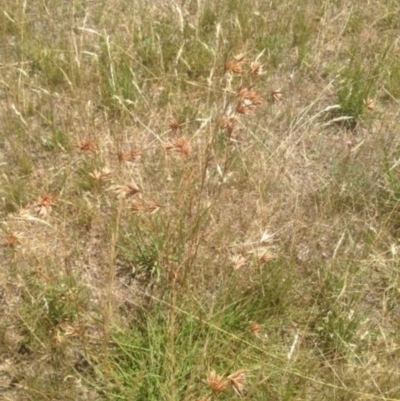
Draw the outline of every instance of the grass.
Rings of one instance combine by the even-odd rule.
[[[387,0],[369,4],[359,1],[316,2],[301,0],[243,2],[234,0],[174,2],[120,1],[50,3],[34,0],[28,3],[7,2],[0,15],[0,239],[0,396],[7,400],[163,400],[206,401],[239,398],[246,400],[399,400],[399,316],[399,141],[397,133],[400,78],[398,63],[398,4]]]

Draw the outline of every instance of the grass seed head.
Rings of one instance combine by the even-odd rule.
[[[267,228],[263,233],[260,239],[260,243],[265,244],[269,244],[273,242],[274,242],[274,234],[271,234],[269,230]]]
[[[257,95],[255,91],[251,90],[248,89],[244,87],[245,88],[240,88],[238,92],[238,97],[242,100],[247,100],[251,102],[252,104],[257,106],[262,104],[263,103],[263,99],[261,96]]]
[[[264,249],[263,251],[262,249],[258,255],[258,258],[260,263],[265,264],[277,258],[276,254],[272,252],[272,251],[268,249]]]
[[[153,214],[160,210],[161,206],[161,205],[154,201],[150,200],[151,201],[147,201],[145,205],[145,211],[151,214]]]
[[[242,255],[238,254],[239,255],[234,255],[231,257],[232,263],[233,261],[234,270],[238,270],[242,268],[246,263],[246,260]]]
[[[171,117],[168,121],[168,127],[175,132],[179,130],[180,128],[180,124],[178,120],[174,117]]]
[[[261,330],[261,325],[255,322],[252,322],[249,329],[250,331],[253,335],[258,336]]]
[[[130,154],[126,152],[120,151],[118,154],[118,158],[120,162],[126,162],[131,160],[131,158]]]
[[[35,207],[36,212],[41,216],[44,217],[48,215],[51,211],[52,210],[52,206],[57,202],[58,198],[58,196],[53,194],[47,193],[45,193],[38,198],[38,202]]]
[[[145,210],[145,205],[143,201],[144,200],[134,200],[130,205],[130,210],[134,213],[138,213],[144,210]]]
[[[139,192],[140,192],[138,188],[134,185],[132,184],[128,184],[126,185],[116,185],[109,188],[109,190],[110,190],[117,194],[118,198],[126,198],[131,197],[135,195]]]
[[[227,390],[228,386],[228,381],[223,376],[218,374],[213,370],[208,375],[207,380],[210,388],[214,394],[221,393]]]
[[[108,168],[104,168],[100,170],[95,169],[92,173],[89,173],[89,174],[94,180],[99,181],[109,179],[111,176],[111,172]]]
[[[118,158],[120,162],[134,162],[140,159],[142,154],[143,154],[143,151],[139,149],[131,148],[132,149],[128,152],[120,151],[118,154]]]
[[[169,150],[181,153],[186,156],[190,156],[192,149],[189,143],[185,137],[179,137],[174,139],[171,143],[166,146],[166,150]]]
[[[220,128],[223,129],[233,129],[233,128],[236,124],[238,120],[239,119],[235,116],[223,116],[220,122]]]
[[[263,70],[263,66],[257,61],[255,61],[251,63],[250,67],[250,71],[252,75],[257,76],[261,75],[263,73],[262,68]]]
[[[241,74],[242,72],[242,66],[243,62],[241,61],[234,60],[230,60],[226,62],[225,67],[225,71],[227,72],[231,72],[237,74]]]
[[[140,200],[134,200],[130,205],[130,210],[134,213],[138,213],[142,212],[152,214],[156,213],[161,207],[161,205],[156,202],[151,200],[145,201],[142,199],[138,199]]]
[[[78,148],[83,152],[90,152],[94,153],[96,151],[96,147],[93,141],[89,139],[87,139],[80,141],[78,144]]]
[[[7,247],[14,248],[20,243],[20,240],[22,237],[21,233],[17,232],[12,232],[10,233],[4,237],[4,241],[3,245]]]
[[[254,109],[255,107],[253,103],[251,102],[248,103],[243,101],[239,101],[236,107],[236,112],[240,114],[246,115],[250,115],[254,113]]]
[[[244,395],[244,385],[246,381],[246,377],[245,372],[243,369],[241,369],[237,371],[228,376],[228,378],[235,392],[241,397]]]
[[[240,99],[244,99],[248,98],[248,94],[251,93],[251,90],[247,89],[249,88],[244,87],[240,87],[238,90],[238,96]]]
[[[238,121],[238,118],[235,116],[223,116],[220,122],[220,128],[227,131],[227,132],[230,137],[232,133],[234,128]]]
[[[130,153],[131,158],[135,161],[140,159],[142,154],[143,154],[143,151],[139,149],[131,148]]]

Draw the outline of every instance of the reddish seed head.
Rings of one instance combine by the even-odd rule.
[[[86,152],[94,152],[96,151],[96,147],[93,141],[89,139],[84,139],[86,140],[83,140],[78,143],[78,147],[81,151]]]
[[[228,381],[221,375],[217,374],[213,369],[208,375],[207,379],[209,386],[213,393],[218,394],[216,393],[221,393],[227,390],[228,385]]]

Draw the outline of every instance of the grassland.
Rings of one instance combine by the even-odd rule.
[[[0,399],[9,401],[124,400],[152,401],[275,400],[400,400],[400,138],[399,134],[400,66],[400,9],[398,1],[224,0],[171,1],[121,0],[2,0],[0,10],[0,305]]]

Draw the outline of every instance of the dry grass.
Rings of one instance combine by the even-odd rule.
[[[0,15],[0,266],[0,398],[7,400],[227,400],[235,397],[247,400],[394,400],[400,398],[399,344],[400,301],[399,260],[400,144],[397,132],[400,91],[399,42],[400,10],[396,1],[386,0],[375,2],[291,0],[247,3],[242,1],[126,2],[120,0],[57,2],[5,2]]]

